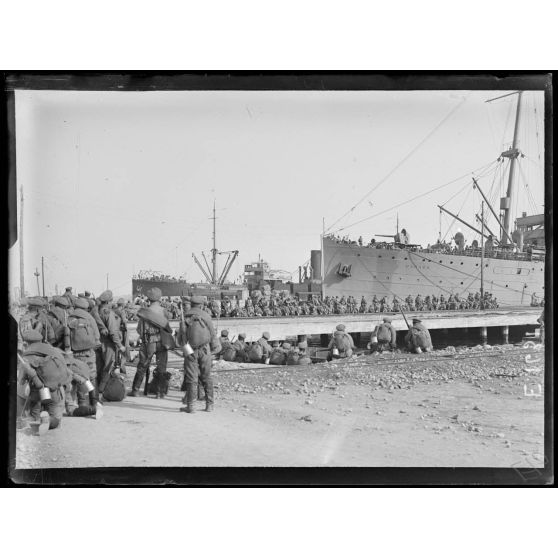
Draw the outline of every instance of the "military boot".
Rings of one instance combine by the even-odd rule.
[[[186,401],[186,406],[179,408],[181,412],[191,413],[195,413],[195,404],[197,387],[195,383],[189,382],[186,385],[186,393],[185,397]]]
[[[205,411],[208,412],[212,412],[214,407],[214,391],[213,382],[211,378],[205,382],[205,392],[206,396],[205,398],[206,402],[206,406]]]

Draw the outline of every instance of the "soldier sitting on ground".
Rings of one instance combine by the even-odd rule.
[[[337,325],[332,338],[328,346],[329,351],[330,351],[328,360],[335,358],[346,358],[351,357],[355,348],[353,339],[345,330],[345,325],[342,324]]]
[[[271,351],[271,347],[268,342],[270,338],[269,332],[263,332],[262,337],[252,344],[249,353],[250,361],[256,363],[261,363],[265,362],[270,355]]]
[[[285,347],[287,344],[289,349],[291,344],[285,343],[283,345],[283,347],[279,346],[279,342],[275,341],[272,348],[270,355],[270,364],[275,365],[284,365],[286,361],[287,350]]]
[[[236,341],[234,341],[232,345],[236,352],[235,357],[235,362],[250,362],[249,358],[247,354],[246,337],[246,333],[240,333]]]
[[[396,331],[391,322],[391,318],[390,317],[383,318],[383,323],[379,324],[374,330],[372,334],[370,343],[368,345],[368,349],[370,349],[374,355],[376,353],[381,353],[385,351],[392,351],[396,349]]]
[[[405,340],[408,350],[412,352],[420,353],[423,351],[430,352],[433,348],[430,335],[428,329],[424,326],[419,318],[413,318],[412,322],[413,324],[406,335]]]
[[[308,346],[307,341],[302,341],[298,343],[298,349],[299,353],[297,365],[308,365],[313,363],[307,352],[308,350]]]

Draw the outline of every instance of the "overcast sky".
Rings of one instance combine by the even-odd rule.
[[[45,257],[45,282],[47,294],[71,285],[76,293],[88,289],[97,294],[106,287],[107,272],[111,289],[117,294],[130,294],[132,273],[149,269],[198,281],[202,278],[190,255],[211,249],[213,199],[217,205],[217,242],[219,251],[239,250],[239,257],[229,277],[238,278],[244,265],[262,256],[272,268],[292,272],[309,259],[310,249],[319,249],[322,219],[336,230],[367,219],[338,233],[368,240],[376,234],[395,234],[397,212],[400,225],[410,231],[411,241],[425,245],[437,241],[439,226],[438,204],[448,202],[446,207],[474,224],[474,212],[480,209],[480,196],[470,188],[472,172],[495,162],[501,151],[512,142],[516,95],[488,104],[484,101],[506,93],[502,91],[320,92],[104,92],[16,91],[17,182],[25,197],[24,228],[26,290],[36,295],[35,269]],[[527,157],[521,161],[513,214],[542,212],[544,147],[543,92],[525,92],[520,147]],[[495,202],[506,184],[501,170],[478,181]],[[15,286],[19,284],[18,242],[10,253],[10,276]],[[390,208],[460,177],[450,185],[397,208]],[[452,219],[443,217],[441,235],[456,233],[458,224],[448,231]],[[462,227],[469,243],[475,234]]]

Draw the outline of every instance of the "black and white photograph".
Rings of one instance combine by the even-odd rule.
[[[306,469],[333,472],[342,467],[390,476],[402,468],[437,479],[437,471],[458,470],[472,483],[498,472],[510,484],[543,484],[549,479],[552,409],[552,305],[551,78],[548,74],[472,75],[230,75],[21,74],[8,75],[9,203],[8,299],[11,324],[11,478],[29,479],[33,470],[118,470],[120,474],[185,469],[265,468],[272,473],[288,467],[294,477]]]

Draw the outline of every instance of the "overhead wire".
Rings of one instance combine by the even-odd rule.
[[[468,95],[461,100],[459,104],[452,108],[451,110],[413,149],[402,159],[374,186],[353,206],[327,228],[325,232],[328,232],[343,219],[362,203],[385,182],[427,141],[466,101],[468,97]]]
[[[377,217],[423,197],[457,182],[471,175],[471,171],[451,181],[433,188],[428,191],[418,195],[412,198],[401,202],[384,210],[343,227],[339,228],[329,234],[334,234],[352,227],[361,223]],[[490,163],[473,171],[473,173],[480,169],[483,169],[495,163],[493,162]]]

